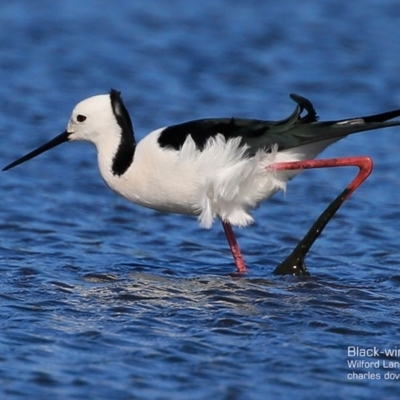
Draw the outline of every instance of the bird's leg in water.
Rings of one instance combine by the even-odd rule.
[[[313,160],[300,161],[296,162],[287,162],[277,163],[269,168],[279,171],[296,170],[333,167],[356,166],[359,168],[359,172],[351,182],[330,204],[318,218],[290,255],[275,269],[274,274],[281,274],[302,275],[304,276],[309,275],[305,264],[304,259],[314,242],[318,238],[329,221],[341,206],[357,189],[367,178],[371,174],[373,166],[373,162],[370,157],[362,156],[357,157],[353,157]]]
[[[237,273],[239,274],[243,274],[247,272],[247,269],[243,259],[241,251],[238,244],[234,233],[231,225],[228,221],[221,220],[226,236],[232,254],[237,268]]]

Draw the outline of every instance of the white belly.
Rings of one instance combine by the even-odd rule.
[[[180,151],[158,147],[157,139],[162,128],[146,136],[137,146],[133,163],[126,173],[120,177],[101,172],[103,177],[110,188],[134,203],[160,211],[197,215],[201,226],[210,228],[216,215],[234,225],[244,226],[254,222],[248,211],[281,189],[285,189],[288,174],[275,172],[266,168],[278,160],[276,150],[269,153],[259,151],[254,157],[248,158],[243,156],[245,149],[239,146],[240,138],[226,142],[221,134],[210,140],[202,151],[197,150],[193,140],[189,136]]]

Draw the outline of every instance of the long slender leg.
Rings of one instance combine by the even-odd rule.
[[[309,275],[304,262],[304,258],[315,241],[320,235],[327,224],[341,206],[367,178],[371,174],[373,165],[372,158],[363,156],[361,157],[352,157],[327,159],[280,163],[274,164],[273,168],[279,171],[288,170],[295,170],[319,168],[346,166],[357,166],[359,170],[358,174],[351,182],[329,206],[324,211],[315,222],[305,236],[298,244],[291,254],[275,269],[274,274]]]
[[[240,274],[243,274],[247,272],[247,269],[243,259],[241,251],[238,244],[234,233],[231,225],[229,222],[221,220],[232,254],[237,268],[237,272]]]

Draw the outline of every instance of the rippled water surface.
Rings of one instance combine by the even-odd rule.
[[[375,161],[374,173],[337,214],[307,257],[311,278],[276,277],[271,272],[288,254],[322,210],[354,176],[351,169],[308,171],[291,183],[285,196],[279,194],[255,212],[256,225],[236,232],[251,272],[241,280],[228,276],[234,268],[220,225],[202,231],[194,218],[161,214],[134,206],[106,189],[98,173],[94,149],[86,144],[67,144],[1,175],[0,310],[0,397],[6,399],[222,399],[399,398],[400,367],[384,368],[384,361],[400,361],[400,357],[358,355],[357,360],[379,362],[379,367],[349,367],[348,346],[384,351],[400,347],[399,309],[400,129],[391,129],[352,136],[329,148],[323,156],[370,155]],[[196,118],[216,116],[236,116],[271,119],[285,118],[294,107],[287,94],[296,92],[312,99],[322,119],[344,118],[400,108],[400,7],[398,1],[238,1],[99,1],[32,1],[1,2],[0,37],[1,162],[5,165],[63,131],[73,106],[83,98],[115,88],[122,91],[139,138],[155,128]]]

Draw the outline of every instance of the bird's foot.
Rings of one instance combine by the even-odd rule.
[[[304,256],[301,254],[296,254],[297,252],[295,251],[289,255],[283,262],[278,265],[274,271],[274,274],[279,275],[285,275],[304,276],[308,276],[310,275],[305,264],[304,260]]]

